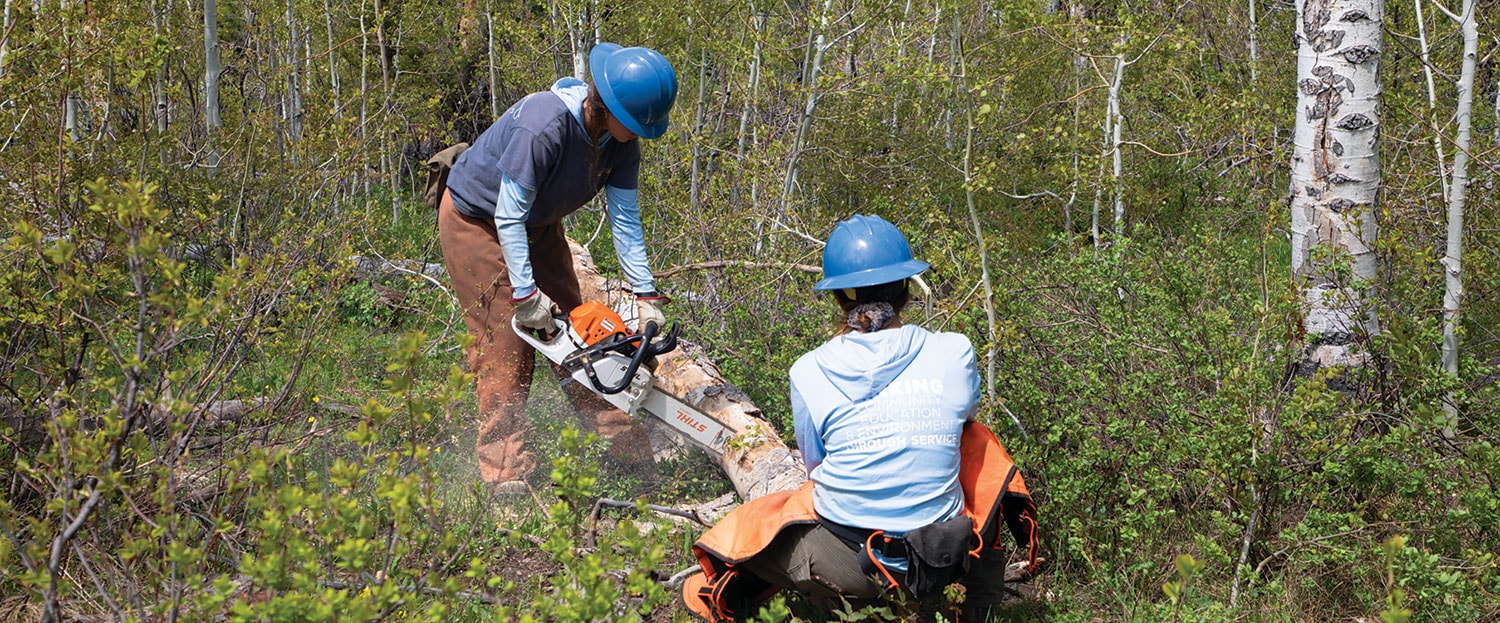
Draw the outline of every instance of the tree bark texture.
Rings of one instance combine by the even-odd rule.
[[[1459,371],[1459,346],[1458,329],[1463,290],[1461,263],[1463,245],[1464,213],[1469,182],[1467,172],[1471,135],[1478,38],[1477,18],[1474,0],[1464,0],[1459,22],[1463,38],[1463,54],[1457,92],[1455,154],[1448,200],[1446,253],[1441,262],[1445,270],[1445,290],[1443,302],[1443,332],[1441,354],[1443,369],[1456,376]],[[1446,406],[1451,431],[1456,414],[1456,407],[1450,398]]]
[[[1443,169],[1445,160],[1442,147],[1442,138],[1436,117],[1436,96],[1432,66],[1430,62],[1429,44],[1425,26],[1424,12],[1422,6],[1424,0],[1413,0],[1418,27],[1418,38],[1421,62],[1424,71],[1427,91],[1429,118],[1433,132],[1432,140],[1437,161],[1438,175],[1444,197],[1448,196],[1447,178]]]
[[[204,0],[204,39],[205,61],[205,94],[204,98],[206,127],[211,134],[222,127],[219,108],[219,81],[221,68],[220,53],[217,30],[217,0]]]
[[[794,489],[807,479],[800,455],[781,442],[778,432],[762,416],[761,410],[743,393],[727,380],[699,346],[680,340],[677,349],[659,357],[655,373],[661,386],[688,404],[717,419],[736,433],[720,460],[720,465],[743,499],[748,500],[778,491]],[[588,250],[570,239],[575,268],[584,299],[594,299],[613,306],[630,297],[629,288],[617,280],[606,279],[599,274]],[[648,419],[648,429],[656,426]]]
[[[4,76],[6,58],[8,54],[9,44],[9,39],[6,35],[11,31],[12,11],[13,0],[5,0],[3,14],[3,30],[0,30],[0,43],[0,77]]]
[[[1122,52],[1116,56],[1113,77],[1109,88],[1108,111],[1109,117],[1111,157],[1114,187],[1113,192],[1114,234],[1118,239],[1125,235],[1124,213],[1122,156],[1121,152],[1123,116],[1121,112],[1120,97],[1125,68],[1127,64],[1124,53]]]
[[[1381,85],[1378,78],[1383,7],[1381,0],[1303,0],[1298,3],[1296,35],[1298,50],[1296,123],[1291,167],[1292,273],[1301,285],[1307,347],[1301,364],[1305,373],[1320,366],[1360,366],[1369,356],[1353,346],[1358,337],[1380,331],[1374,313],[1364,302],[1377,273],[1374,245],[1378,232],[1375,209],[1381,176],[1377,147]]]

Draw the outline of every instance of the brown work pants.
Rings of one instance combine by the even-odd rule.
[[[445,191],[438,211],[439,234],[445,262],[470,335],[474,338],[467,352],[470,372],[475,373],[481,422],[476,443],[481,477],[487,484],[526,479],[536,465],[532,453],[526,450],[526,436],[531,427],[525,408],[534,371],[536,352],[510,328],[513,312],[511,283],[493,221],[464,216],[454,208],[450,194]],[[558,365],[553,367],[576,410],[591,430],[604,439],[613,440],[609,455],[623,463],[650,462],[650,444],[641,424],[573,381]],[[538,287],[566,313],[582,303],[580,288],[562,223],[527,229],[533,276]]]

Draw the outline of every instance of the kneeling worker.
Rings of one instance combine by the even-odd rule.
[[[973,347],[963,334],[935,333],[902,321],[901,312],[910,300],[908,280],[929,267],[915,258],[903,233],[877,216],[855,216],[838,224],[826,242],[823,259],[824,276],[815,289],[830,292],[843,314],[834,338],[797,360],[790,373],[795,433],[810,479],[801,489],[754,498],[728,515],[693,545],[705,573],[689,577],[682,588],[683,605],[702,620],[725,621],[752,613],[756,605],[782,588],[794,588],[825,607],[865,604],[899,590],[923,598],[957,581],[967,586],[966,614],[979,620],[1002,595],[1006,553],[997,536],[1004,523],[1020,546],[1035,553],[1036,509],[1008,454],[991,432],[973,419],[981,395]]]

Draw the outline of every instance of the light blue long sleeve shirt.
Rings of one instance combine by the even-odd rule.
[[[912,324],[892,329],[840,335],[800,358],[790,370],[790,399],[797,442],[814,485],[814,507],[821,517],[846,526],[883,530],[894,536],[960,515],[963,508],[963,493],[958,479],[960,464],[959,443],[963,424],[972,419],[980,397],[976,358],[968,338],[956,333],[932,333]],[[892,569],[905,571],[907,560],[880,557]]]

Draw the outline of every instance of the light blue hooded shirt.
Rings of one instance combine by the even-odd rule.
[[[514,298],[526,298],[536,289],[529,258],[529,249],[525,225],[537,192],[528,190],[503,172],[496,202],[494,220],[500,245],[507,264]],[[605,186],[607,212],[617,256],[623,271],[635,292],[654,291],[654,279],[648,265],[638,202],[638,189],[623,189],[612,186]],[[578,123],[582,125],[582,105],[589,92],[587,83],[571,76],[556,81],[550,90],[560,98]],[[601,147],[613,137],[606,131],[599,141]]]
[[[790,399],[797,441],[814,487],[814,507],[821,517],[846,526],[883,530],[893,536],[961,514],[964,500],[958,477],[960,461],[959,442],[964,422],[972,420],[981,394],[973,346],[965,336],[953,333],[933,333],[912,324],[869,333],[850,332],[836,337],[801,358],[792,366]],[[904,572],[906,560],[882,558],[888,567]]]

